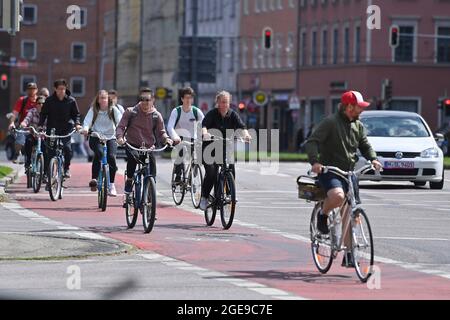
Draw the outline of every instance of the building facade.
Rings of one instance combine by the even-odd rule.
[[[450,113],[441,111],[437,108],[438,102],[450,94],[450,1],[413,1],[384,1],[379,3],[380,13],[379,30],[372,19],[374,12],[367,13],[369,6],[377,3],[370,0],[346,0],[318,1],[300,1],[299,68],[299,90],[301,98],[301,125],[307,127],[313,123],[317,124],[324,116],[336,111],[340,96],[343,91],[350,89],[361,91],[366,98],[373,101],[373,108],[410,111],[422,114],[434,131],[445,121],[450,120]],[[394,49],[389,45],[390,25],[398,25],[400,30],[399,46]],[[382,85],[386,80],[392,83],[392,99],[387,102],[382,91]]]
[[[77,99],[82,114],[86,113],[97,91],[102,87],[113,84],[114,78],[114,64],[115,0],[100,1],[81,0],[76,3],[79,8],[80,28],[73,29],[70,22],[76,22],[68,11],[73,2],[66,1],[34,0],[26,2],[23,6],[23,20],[21,26],[21,31],[11,38],[11,49],[9,53],[11,63],[10,70],[10,84],[9,89],[11,106],[20,96],[25,94],[25,87],[28,82],[36,82],[39,87],[48,87],[53,93],[53,81],[59,78],[67,79],[73,96]]]
[[[299,119],[299,113],[297,109],[291,107],[289,101],[296,96],[297,84],[296,71],[297,51],[297,33],[298,1],[282,0],[267,1],[255,0],[243,0],[240,7],[241,15],[239,40],[240,38],[240,69],[238,77],[239,98],[247,105],[246,115],[249,127],[271,129],[278,129],[280,133],[280,147],[282,151],[294,148],[294,142],[291,138],[295,136],[296,125]],[[255,92],[260,92],[266,96],[266,102],[256,106],[253,100]],[[266,49],[265,36],[266,31],[270,31],[271,45]]]
[[[198,8],[197,12],[198,22],[198,36],[203,37],[215,37],[217,45],[216,78],[216,83],[200,83],[198,91],[198,106],[205,111],[214,107],[214,102],[217,91],[226,90],[233,94],[233,104],[238,105],[237,75],[239,68],[239,41],[240,19],[240,0],[198,0]],[[192,36],[193,28],[193,1],[186,0],[186,36]]]

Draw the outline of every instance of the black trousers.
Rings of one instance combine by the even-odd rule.
[[[133,179],[138,163],[135,157],[129,149],[127,147],[126,151],[127,157],[127,178],[129,179]],[[156,177],[157,172],[156,167],[156,161],[153,155],[151,153],[150,157],[152,172],[151,171],[152,176]],[[141,155],[140,154],[139,159],[142,163],[145,163],[146,157],[146,155]]]
[[[89,140],[89,145],[91,149],[94,153],[94,156],[92,166],[92,179],[98,179],[99,173],[101,169],[101,164],[103,157],[103,146],[98,138],[92,137]],[[118,169],[116,161],[117,147],[116,140],[108,140],[107,143],[107,160],[109,165],[110,173],[110,182],[113,183],[115,182],[115,177]]]
[[[205,175],[202,187],[202,197],[207,198],[208,198],[215,184],[219,170],[219,165],[215,164],[206,164],[204,161],[203,163],[205,170]],[[235,167],[235,165],[230,165],[230,168],[234,177],[235,178],[236,178]]]
[[[71,144],[71,139],[70,137],[68,138],[62,139],[63,147],[64,163],[65,161],[64,167],[64,171],[65,171],[69,170],[71,162],[73,155]],[[56,155],[55,148],[55,146],[51,146],[51,145],[48,139],[47,139],[46,143],[48,147],[45,148],[46,150],[44,159],[45,163],[45,173],[48,177],[48,172],[50,160]],[[56,140],[54,143],[55,143],[56,146]]]

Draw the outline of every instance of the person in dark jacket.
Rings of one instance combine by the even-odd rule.
[[[54,94],[46,99],[41,114],[39,125],[41,128],[46,122],[46,131],[47,135],[51,134],[52,129],[55,129],[55,134],[59,136],[67,135],[73,130],[75,125],[76,131],[81,129],[80,117],[81,117],[76,100],[71,95],[67,83],[63,78],[59,80],[55,81],[54,86],[55,90]],[[69,169],[72,157],[71,139],[70,137],[63,140],[64,148],[63,150],[65,159],[64,174],[65,179],[71,177]],[[55,154],[55,150],[47,147],[45,157],[45,166],[46,174],[48,177],[48,168],[50,160]]]

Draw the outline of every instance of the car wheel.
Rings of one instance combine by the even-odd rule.
[[[445,178],[445,167],[443,170],[442,179],[441,181],[436,183],[432,182],[430,182],[430,188],[433,190],[442,190],[444,186]]]
[[[422,182],[418,181],[420,182],[414,182],[414,185],[417,187],[424,187],[426,184],[426,182]]]

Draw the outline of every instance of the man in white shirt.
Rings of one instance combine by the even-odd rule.
[[[201,125],[204,118],[204,115],[201,110],[193,105],[195,94],[192,88],[188,87],[180,90],[180,94],[181,100],[183,104],[172,111],[168,124],[167,129],[169,135],[174,142],[175,145],[181,143],[182,139],[189,141],[196,140],[201,133]],[[181,169],[182,164],[176,165],[176,182],[181,182]]]

